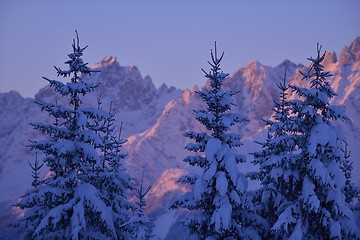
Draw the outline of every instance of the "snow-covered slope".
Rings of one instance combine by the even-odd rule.
[[[183,149],[187,140],[181,135],[187,130],[205,130],[195,121],[193,109],[200,109],[204,105],[195,93],[197,87],[183,91],[163,85],[157,89],[153,84],[151,78],[147,76],[143,78],[136,66],[121,66],[114,57],[106,57],[91,68],[101,70],[85,80],[95,82],[101,82],[95,95],[84,100],[85,104],[97,106],[97,97],[101,92],[102,106],[106,111],[112,102],[117,111],[118,126],[123,121],[123,137],[129,138],[125,146],[129,154],[127,164],[130,174],[138,179],[144,171],[145,184],[152,184],[153,188],[149,195],[148,211],[156,215],[161,214],[168,214],[164,211],[178,191],[186,191],[173,181],[180,175],[186,170],[193,171],[181,160],[189,153]],[[33,99],[24,99],[17,92],[0,93],[0,213],[7,213],[12,203],[30,186],[31,178],[27,161],[32,161],[35,156],[24,147],[30,139],[37,139],[41,137],[38,133],[32,130],[28,123],[48,118],[40,112]],[[240,126],[239,130],[245,139],[245,145],[241,148],[241,152],[246,153],[254,150],[257,146],[252,142],[254,138],[260,139],[263,134],[264,123],[261,119],[269,118],[272,114],[273,98],[277,98],[279,94],[275,84],[282,80],[286,67],[289,84],[304,85],[298,70],[306,71],[306,67],[286,60],[276,67],[265,66],[255,61],[239,69],[230,75],[224,83],[225,88],[240,91],[235,97],[236,106],[232,110],[244,113],[248,116],[249,122],[244,126]],[[339,95],[334,101],[345,106],[350,122],[341,123],[345,131],[351,153],[351,158],[354,162],[354,172],[360,171],[360,162],[357,158],[360,154],[360,37],[358,37],[337,56],[334,52],[328,52],[325,62],[325,69],[333,73],[332,86]],[[48,102],[63,101],[47,87],[40,90],[34,100]],[[242,165],[242,171],[248,171],[252,164]],[[360,185],[360,176],[354,173],[354,180]],[[5,215],[0,215],[0,219],[4,221]],[[164,215],[165,219],[170,216]]]

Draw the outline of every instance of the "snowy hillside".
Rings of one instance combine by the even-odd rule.
[[[201,126],[195,121],[193,109],[198,109],[202,107],[202,102],[195,94],[197,87],[191,90],[181,90],[163,85],[157,89],[149,76],[143,78],[136,66],[121,66],[114,57],[106,57],[91,68],[101,70],[85,80],[97,83],[101,82],[96,93],[91,98],[83,100],[85,104],[97,106],[97,96],[101,96],[103,109],[108,110],[111,101],[116,109],[118,126],[123,121],[123,137],[129,138],[125,146],[129,154],[127,162],[129,173],[138,179],[144,171],[145,184],[150,184],[154,186],[149,195],[148,211],[164,220],[177,218],[165,211],[178,191],[183,192],[187,190],[176,184],[175,179],[186,171],[191,171],[182,160],[188,153],[184,148],[187,140],[181,135],[188,130],[201,131]],[[0,224],[4,225],[10,217],[11,204],[31,185],[31,170],[26,162],[34,160],[34,154],[29,152],[25,147],[29,139],[38,139],[42,137],[30,127],[28,122],[36,122],[47,118],[41,111],[33,99],[25,99],[16,92],[12,91],[8,93],[0,93]],[[235,96],[236,106],[231,110],[244,113],[248,116],[249,122],[239,130],[245,139],[245,145],[239,149],[242,153],[247,154],[257,148],[252,139],[262,139],[264,124],[262,120],[271,117],[273,103],[272,99],[279,95],[276,83],[282,80],[286,67],[288,83],[302,86],[303,82],[299,70],[306,71],[306,66],[299,65],[286,60],[276,67],[265,66],[255,61],[235,71],[224,83],[224,88],[240,92]],[[331,79],[333,88],[339,95],[332,101],[345,106],[350,122],[339,123],[344,128],[351,153],[351,158],[354,163],[354,172],[360,171],[360,163],[357,158],[360,154],[360,36],[348,46],[344,48],[338,57],[334,52],[327,52],[324,69],[335,75]],[[56,102],[59,98],[46,86],[34,97],[37,102]],[[244,165],[242,171],[249,171],[251,167],[250,160],[248,155],[248,163]],[[360,177],[357,173],[352,176],[357,185],[360,185]],[[164,239],[167,233],[163,232]]]

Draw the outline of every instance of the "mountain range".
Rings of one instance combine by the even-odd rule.
[[[147,212],[167,223],[167,228],[155,231],[164,238],[180,213],[169,213],[168,208],[171,202],[179,193],[187,191],[185,187],[178,184],[177,180],[185,171],[197,171],[189,167],[182,160],[188,153],[184,148],[188,140],[182,134],[188,130],[202,131],[206,130],[195,120],[193,110],[203,108],[204,104],[196,94],[197,90],[208,87],[208,82],[203,86],[183,90],[169,87],[164,84],[157,89],[148,75],[143,78],[137,66],[121,66],[115,57],[108,56],[90,68],[101,71],[83,78],[83,80],[100,84],[95,93],[84,97],[84,105],[96,107],[101,98],[101,107],[107,111],[111,106],[116,109],[118,127],[122,126],[122,137],[128,140],[124,146],[128,154],[126,167],[137,183],[143,173],[146,185],[153,185],[148,197]],[[30,139],[39,139],[43,137],[28,124],[32,122],[50,121],[47,115],[41,112],[36,102],[51,102],[66,103],[66,99],[62,99],[47,86],[39,90],[34,99],[24,98],[15,91],[0,94],[0,225],[4,225],[18,213],[11,206],[31,185],[31,170],[27,162],[34,162],[35,154],[25,147]],[[239,151],[247,156],[247,162],[239,167],[244,173],[256,169],[251,163],[250,153],[260,148],[253,140],[261,141],[267,135],[263,119],[271,118],[274,99],[279,98],[279,90],[275,84],[283,80],[285,71],[288,84],[306,86],[299,71],[307,71],[309,67],[286,60],[274,68],[254,61],[232,73],[224,82],[224,88],[240,92],[234,97],[235,105],[231,111],[247,114],[249,122],[232,130],[241,133],[244,144]],[[333,88],[339,94],[331,101],[335,104],[344,105],[350,121],[339,122],[346,136],[355,173],[360,170],[360,148],[360,37],[358,37],[348,46],[344,47],[339,55],[332,51],[327,52],[323,68],[334,75],[329,79]],[[352,174],[355,184],[360,185],[360,175]],[[46,175],[47,170],[43,168],[41,174]],[[256,183],[252,183],[252,188],[257,187]],[[226,56],[222,62],[226,63]]]

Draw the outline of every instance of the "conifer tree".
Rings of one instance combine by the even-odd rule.
[[[248,182],[244,175],[238,169],[238,163],[245,161],[243,157],[235,153],[234,148],[241,146],[240,135],[235,133],[228,133],[231,127],[238,123],[244,122],[246,118],[239,114],[229,113],[233,104],[232,98],[237,92],[224,90],[222,86],[224,81],[228,75],[220,71],[220,64],[224,53],[218,58],[217,51],[215,42],[215,53],[211,52],[211,61],[207,62],[211,65],[211,71],[208,73],[201,69],[210,82],[210,87],[197,92],[197,93],[207,105],[207,109],[195,110],[196,119],[206,127],[207,132],[186,132],[185,136],[195,141],[195,143],[189,143],[186,147],[187,150],[196,153],[194,156],[188,156],[183,160],[192,166],[196,166],[200,168],[200,174],[192,176],[184,176],[178,181],[192,186],[193,190],[187,193],[184,197],[173,204],[172,208],[182,208],[190,210],[193,216],[188,218],[184,223],[188,228],[191,234],[195,234],[201,239],[242,239],[250,236],[254,236],[254,231],[249,225],[251,221],[249,217],[250,213],[247,208],[247,188]]]
[[[300,99],[290,101],[284,105],[289,105],[290,113],[284,121],[277,120],[269,129],[270,136],[263,148],[262,152],[255,154],[258,163],[262,164],[259,168],[265,172],[261,178],[263,186],[263,193],[267,193],[271,196],[267,205],[271,205],[278,210],[269,219],[273,239],[359,239],[359,230],[354,219],[354,215],[350,207],[346,202],[346,197],[344,193],[346,178],[341,168],[344,162],[344,156],[342,146],[343,141],[340,127],[336,127],[334,121],[347,119],[342,108],[330,104],[330,99],[336,96],[327,79],[332,74],[324,71],[321,64],[326,54],[321,55],[321,47],[317,46],[317,58],[308,58],[312,64],[308,73],[302,73],[303,79],[309,81],[310,88],[306,88],[290,85],[291,90],[295,92]],[[280,134],[274,134],[273,125],[278,126],[284,137]],[[265,152],[271,153],[268,157]]]
[[[108,111],[109,116],[106,120],[104,125],[105,129],[102,138],[103,144],[101,149],[102,153],[100,157],[101,161],[101,165],[94,177],[96,183],[98,183],[97,187],[100,188],[101,196],[106,205],[111,207],[113,212],[112,216],[115,226],[119,226],[116,229],[118,236],[122,236],[126,239],[131,238],[132,226],[126,224],[133,217],[132,210],[135,206],[127,200],[128,192],[134,189],[132,179],[126,172],[123,162],[127,155],[128,154],[122,152],[122,145],[127,142],[121,138],[121,135],[123,123],[121,122],[120,128],[117,135],[115,121],[116,110],[113,108],[111,102],[109,112]],[[101,104],[99,101],[99,107]]]
[[[350,156],[351,152],[349,151],[348,150],[348,145],[345,143],[343,152],[344,156],[344,160],[342,165],[341,168],[343,171],[345,175],[346,180],[345,182],[344,193],[346,198],[345,201],[350,204],[352,203],[354,199],[356,199],[360,196],[359,193],[359,189],[357,189],[352,181],[352,175],[353,165],[352,167],[353,162],[350,160]]]
[[[46,140],[31,141],[30,149],[42,152],[45,156],[43,160],[50,170],[51,175],[39,185],[24,195],[17,206],[25,211],[24,215],[16,225],[24,234],[24,239],[116,239],[123,238],[123,231],[119,226],[131,216],[119,216],[125,214],[121,204],[117,204],[119,194],[116,185],[123,183],[114,179],[104,181],[106,184],[113,186],[112,191],[108,186],[101,188],[99,180],[113,175],[103,168],[102,160],[108,157],[100,154],[108,142],[106,138],[107,133],[106,124],[113,119],[113,115],[99,109],[82,107],[82,96],[93,92],[97,85],[82,81],[81,75],[89,75],[93,72],[82,59],[83,52],[86,48],[80,47],[77,33],[72,45],[73,52],[68,55],[69,60],[65,62],[70,67],[67,71],[55,66],[58,76],[66,78],[70,77],[70,81],[66,83],[45,78],[53,89],[65,99],[69,101],[68,105],[64,106],[57,103],[38,103],[42,109],[55,119],[55,124],[39,123],[32,124],[34,128],[42,132],[47,136]],[[113,148],[119,149],[120,144]],[[112,195],[115,199],[107,197]]]
[[[152,233],[154,226],[154,219],[147,217],[144,212],[145,211],[146,203],[145,197],[149,192],[151,188],[151,185],[144,189],[143,178],[143,173],[142,175],[141,182],[139,187],[138,187],[134,193],[134,194],[136,198],[137,199],[135,203],[138,207],[134,209],[136,213],[131,222],[131,223],[134,227],[132,233],[133,231],[133,237],[131,238],[138,240],[148,240],[155,236]]]
[[[254,180],[258,180],[261,184],[261,188],[257,191],[253,200],[255,203],[255,208],[259,215],[266,219],[270,228],[274,225],[283,209],[287,203],[293,201],[296,196],[296,191],[300,190],[297,179],[300,177],[299,163],[295,154],[296,148],[295,140],[296,136],[291,129],[293,128],[292,120],[290,116],[291,105],[288,99],[288,87],[286,83],[286,68],[283,81],[284,82],[276,84],[280,91],[280,97],[278,101],[274,99],[273,118],[265,121],[268,128],[267,138],[264,143],[260,143],[262,147],[260,151],[253,153],[254,159],[253,163],[259,165],[259,171],[252,176]],[[261,234],[263,239],[282,239],[283,233],[276,232],[271,229],[267,229],[267,231],[257,227],[259,233]]]

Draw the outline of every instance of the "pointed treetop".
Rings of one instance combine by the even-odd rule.
[[[329,77],[334,76],[328,72],[324,71],[324,66],[320,63],[324,60],[326,52],[326,50],[321,56],[321,52],[322,46],[317,43],[317,57],[315,58],[311,57],[307,58],[312,64],[307,74],[300,71],[300,73],[303,77],[303,79],[309,79],[313,77],[315,78],[311,80],[311,86],[314,88],[320,89],[324,84],[326,82],[326,78]]]
[[[284,74],[283,83],[276,83],[277,86],[281,91],[280,97],[284,105],[285,100],[287,99],[287,95],[289,95],[285,92],[287,91],[289,87],[286,84],[286,79],[287,67],[285,67]]]
[[[86,45],[84,48],[80,47],[80,44],[78,32],[75,29],[76,37],[76,41],[74,38],[72,44],[73,52],[69,54],[68,53],[69,60],[64,63],[69,65],[69,70],[61,70],[61,68],[54,66],[57,72],[58,76],[62,76],[65,77],[70,76],[73,72],[74,76],[71,79],[72,82],[76,82],[80,81],[80,79],[78,75],[78,73],[91,75],[91,72],[99,72],[95,70],[91,70],[87,65],[89,63],[84,63],[82,59],[83,52],[87,47]]]
[[[217,56],[217,49],[216,40],[215,42],[215,55],[214,57],[213,51],[214,50],[210,49],[211,53],[211,57],[214,64],[216,64],[216,65],[220,63],[224,55],[224,51],[222,54],[219,59]],[[208,64],[212,65],[211,63]]]
[[[73,39],[73,45],[72,43],[74,53],[77,57],[81,57],[83,55],[83,51],[89,46],[86,46],[83,48],[80,47],[79,38],[79,36],[77,30],[75,30],[76,36],[76,45],[75,43],[75,39]]]
[[[213,74],[218,73],[218,72],[221,68],[220,67],[220,62],[221,62],[224,55],[224,53],[223,51],[219,59],[217,55],[217,49],[216,40],[215,43],[215,47],[213,52],[213,49],[210,49],[211,53],[211,57],[212,61],[213,62],[207,61],[212,68]],[[205,70],[201,68],[202,71],[204,72],[205,76],[206,77],[211,79],[212,77],[211,73],[207,73]],[[215,50],[215,54],[214,56],[214,52]],[[226,74],[225,78],[228,74]]]
[[[152,187],[151,185],[144,189],[144,174],[142,170],[142,174],[141,181],[139,188],[134,193],[135,197],[139,200],[136,202],[135,202],[139,207],[140,215],[142,215],[145,207],[146,207],[145,197],[148,193]]]
[[[211,70],[207,73],[204,69],[201,68],[202,72],[204,73],[206,78],[210,79],[210,84],[212,88],[219,90],[221,87],[223,79],[225,79],[229,74],[221,72],[220,73],[221,67],[220,69],[220,64],[224,55],[224,53],[223,51],[220,57],[218,57],[217,52],[217,46],[215,41],[215,47],[214,52],[211,48],[211,61],[207,61],[210,66],[211,66]],[[215,51],[215,55],[214,53]]]

